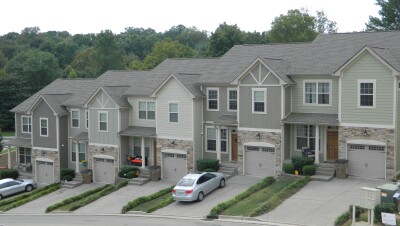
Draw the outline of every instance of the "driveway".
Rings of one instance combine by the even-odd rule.
[[[336,218],[349,208],[350,204],[360,205],[360,187],[370,187],[375,188],[380,185],[385,184],[390,182],[382,180],[371,180],[355,178],[341,179],[334,179],[329,182],[312,181],[297,193],[285,201],[274,210],[257,218],[264,221],[302,225],[333,225]]]
[[[212,193],[208,194],[202,202],[175,202],[165,207],[154,212],[154,214],[161,215],[171,216],[198,217],[204,217],[208,215],[213,207],[220,203],[230,199],[234,197],[243,191],[247,190],[247,188],[261,180],[262,178],[253,177],[247,176],[235,176],[228,180],[225,187],[221,189],[215,189]]]

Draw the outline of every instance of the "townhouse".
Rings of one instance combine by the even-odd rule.
[[[78,174],[83,168],[81,161],[87,160],[87,167],[93,169],[95,181],[113,183],[121,165],[126,164],[129,156],[141,158],[140,167],[160,166],[162,178],[176,180],[195,168],[196,160],[206,158],[217,159],[235,166],[240,174],[259,176],[275,176],[282,172],[283,164],[306,148],[315,151],[315,163],[332,162],[337,159],[347,159],[349,163],[348,175],[366,178],[392,179],[398,171],[400,160],[398,153],[399,137],[399,102],[398,97],[400,69],[400,32],[322,34],[310,43],[254,45],[236,45],[221,58],[195,59],[167,59],[151,71],[108,71],[96,79],[58,79],[13,109],[16,121],[16,138],[7,144],[18,147],[17,165],[31,166],[32,173],[39,182],[48,183],[59,181],[60,168],[74,168]]]

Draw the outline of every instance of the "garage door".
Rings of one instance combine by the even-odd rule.
[[[348,175],[355,176],[364,178],[368,178],[385,179],[385,157],[386,155],[384,146],[368,145],[348,144]]]
[[[94,180],[98,182],[110,184],[114,184],[115,182],[115,172],[114,161],[113,159],[101,158],[94,158]]]
[[[262,147],[250,146],[246,146],[245,149],[245,173],[248,175],[263,177],[270,176],[275,176],[275,148],[271,147]]]
[[[37,174],[38,182],[41,183],[46,184],[50,184],[54,183],[54,167],[53,162],[42,161],[38,161],[36,162],[37,166]]]
[[[174,180],[178,180],[182,178],[183,176],[187,174],[186,159],[186,154],[167,153],[163,153],[162,155],[163,159],[163,178],[165,179]]]

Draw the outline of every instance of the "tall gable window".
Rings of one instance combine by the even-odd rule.
[[[175,123],[179,122],[179,107],[178,103],[169,103],[169,121],[172,122],[177,122]]]
[[[266,105],[267,93],[267,89],[265,88],[253,88],[252,91],[252,113],[262,114],[266,114],[267,110]]]
[[[219,109],[219,89],[217,88],[207,88],[207,110],[214,111],[218,111]]]
[[[375,107],[376,87],[376,80],[358,80],[358,106],[361,107],[371,107],[371,108]]]
[[[226,129],[222,129],[221,127],[220,134],[220,141],[221,149],[220,147],[221,152],[225,152],[226,153],[228,149],[227,145],[228,143],[227,144],[228,134],[228,130]]]
[[[99,112],[99,131],[106,132],[107,132],[108,128],[108,112]]]
[[[31,117],[29,116],[22,116],[21,118],[22,124],[21,122],[22,128],[22,133],[31,133],[32,129]]]
[[[46,118],[40,118],[40,136],[44,136],[47,137],[48,135],[48,119]]]
[[[216,151],[216,129],[212,127],[208,127],[210,128],[207,128],[206,133],[207,131],[207,151]]]
[[[228,111],[237,111],[237,98],[238,100],[237,93],[237,89],[235,88],[229,88],[227,89],[228,93]]]
[[[330,105],[331,87],[331,81],[305,81],[304,84],[304,104],[319,105]]]
[[[154,120],[155,118],[155,102],[139,101],[139,119],[147,119]]]
[[[79,128],[80,120],[79,121],[80,114],[79,110],[71,110],[71,124],[72,128]]]

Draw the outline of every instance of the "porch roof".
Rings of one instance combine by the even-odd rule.
[[[331,114],[311,113],[294,113],[292,112],[285,118],[281,121],[282,123],[287,124],[299,124],[320,125],[334,125],[334,126],[339,124],[338,118],[338,114]]]
[[[72,139],[76,141],[83,141],[88,140],[88,132],[82,132],[78,134],[74,137]]]
[[[154,127],[143,127],[133,126],[129,126],[118,133],[118,135],[123,136],[133,136],[150,137],[156,137],[156,128]]]
[[[236,126],[237,124],[237,116],[235,115],[220,115],[218,119],[214,121],[215,124],[222,125],[232,125]]]
[[[15,138],[10,140],[6,142],[5,141],[5,145],[10,146],[25,147],[30,148],[32,147],[31,140],[32,139],[26,138]]]

